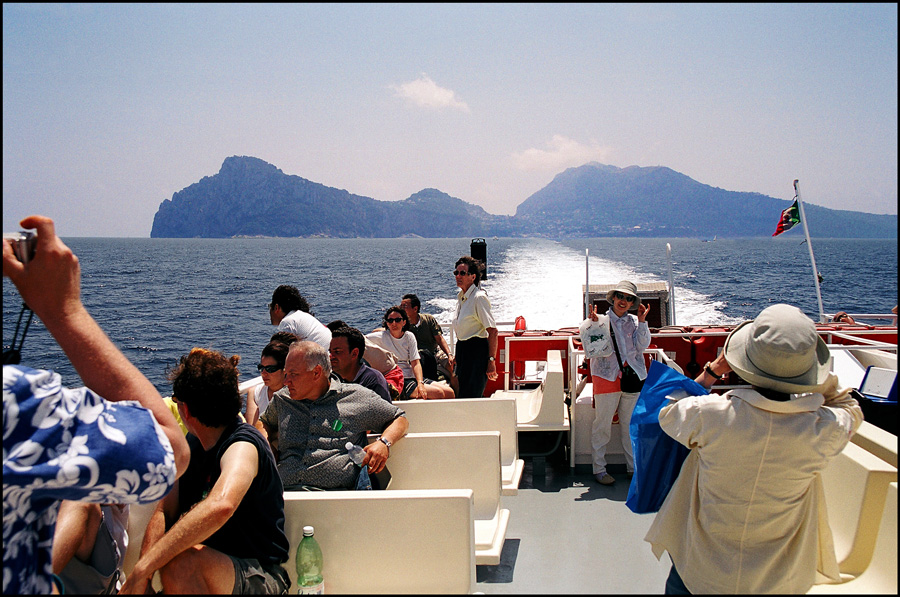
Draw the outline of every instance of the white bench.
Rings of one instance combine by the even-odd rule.
[[[808,593],[812,594],[885,594],[896,595],[898,589],[897,546],[898,484],[894,482],[889,484],[873,550],[871,561],[861,574],[850,580],[837,584],[822,584],[813,586]]]
[[[562,351],[558,350],[547,350],[546,375],[540,387],[528,390],[499,390],[493,394],[491,398],[506,398],[510,397],[516,399],[517,415],[517,425],[518,431],[567,431],[569,427],[568,412],[564,401],[565,395],[564,391],[565,383],[562,364]]]
[[[409,433],[392,447],[387,466],[390,473],[390,480],[384,493],[400,490],[423,489],[472,489],[474,496],[474,516],[475,560],[477,564],[494,565],[499,564],[509,519],[509,510],[500,508],[500,434],[496,431],[484,432],[430,433]],[[421,520],[422,528],[427,530],[428,520]]]
[[[511,398],[482,398],[443,400],[410,400],[397,404],[406,412],[410,433],[500,431],[500,450],[502,495],[516,495],[524,467],[524,461],[518,457],[518,442],[516,416],[516,402]]]
[[[851,442],[880,458],[896,468],[898,460],[898,441],[897,436],[868,422],[864,421],[851,438]]]
[[[871,562],[879,525],[889,483],[897,481],[897,469],[853,443],[848,443],[844,450],[830,462],[822,475],[829,522],[834,540],[835,551],[842,577],[848,578],[860,575]]]
[[[285,531],[290,543],[289,559],[284,566],[292,581],[291,594],[298,591],[294,557],[305,526],[312,525],[323,554],[325,594],[376,594],[473,593],[476,573],[473,525],[473,491],[468,489],[427,489],[429,490],[285,492]]]

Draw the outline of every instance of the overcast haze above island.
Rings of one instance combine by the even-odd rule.
[[[617,166],[666,166],[708,186],[791,199],[793,179],[799,179],[804,201],[824,207],[882,214],[897,214],[897,8],[896,4],[687,5],[420,5],[131,5],[3,4],[3,227],[12,231],[26,214],[41,213],[53,217],[62,236],[149,236],[154,215],[162,200],[216,172],[229,155],[253,155],[293,175],[382,201],[398,201],[431,187],[498,215],[508,214],[566,169],[593,162]]]

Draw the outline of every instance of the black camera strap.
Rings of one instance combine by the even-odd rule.
[[[12,365],[19,364],[21,360],[21,349],[24,343],[24,340],[33,317],[34,313],[27,305],[23,303],[10,347],[3,349],[3,365]],[[20,340],[18,337],[23,317],[26,311],[28,312],[28,317]],[[18,347],[16,344],[18,339]]]
[[[615,351],[620,369],[624,375],[625,370],[623,363],[621,359],[615,336],[613,323],[610,319],[609,327],[612,341]]]

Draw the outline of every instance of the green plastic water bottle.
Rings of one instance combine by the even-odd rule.
[[[296,555],[296,568],[298,587],[297,594],[312,595],[324,595],[323,562],[323,554],[314,536],[314,526],[304,526],[303,531],[303,537],[298,547]]]

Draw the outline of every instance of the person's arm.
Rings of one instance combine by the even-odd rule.
[[[425,393],[423,371],[421,365],[420,359],[415,359],[410,361],[410,364],[417,383],[415,390],[411,393],[410,398],[425,398]]]
[[[390,452],[388,447],[379,440],[365,446],[364,449],[367,454],[367,459],[363,462],[369,466],[369,472],[374,474],[380,472],[385,468]],[[381,437],[394,444],[404,437],[408,429],[409,423],[405,416],[397,416],[386,429],[382,432]]]
[[[187,468],[190,455],[183,433],[154,386],[117,348],[86,310],[80,298],[80,267],[78,259],[56,235],[53,220],[42,216],[31,216],[20,221],[22,228],[37,228],[37,242],[34,259],[25,266],[17,260],[9,242],[3,242],[3,272],[16,286],[24,301],[41,320],[66,355],[86,386],[108,401],[135,400],[150,411],[165,433],[172,447],[178,476]]]
[[[256,397],[260,391],[267,392],[268,388],[263,384],[258,387],[250,388],[247,392],[246,412],[245,416],[246,422],[255,427],[259,417],[259,409]]]
[[[488,357],[493,357],[497,354],[498,340],[498,331],[496,327],[486,328],[488,335]],[[487,376],[489,380],[493,381],[497,379],[498,377],[495,360],[489,360],[487,368]]]
[[[448,357],[448,362],[450,370],[452,371],[454,367],[455,363],[455,357],[451,354],[448,343],[442,334],[436,334],[435,339],[438,345],[444,352]]]
[[[89,562],[96,540],[102,518],[101,505],[96,503],[63,500],[59,507],[52,545],[52,565],[53,573],[59,575],[69,563],[73,557],[83,562]]]
[[[256,446],[248,442],[238,441],[227,448],[220,461],[221,475],[206,498],[199,502],[179,519],[165,534],[142,554],[123,587],[122,594],[146,585],[154,573],[179,554],[209,538],[227,522],[237,509],[258,472],[259,460]]]
[[[723,350],[715,360],[710,363],[708,369],[706,366],[695,379],[697,383],[708,389],[725,375],[732,370],[725,358]]]

